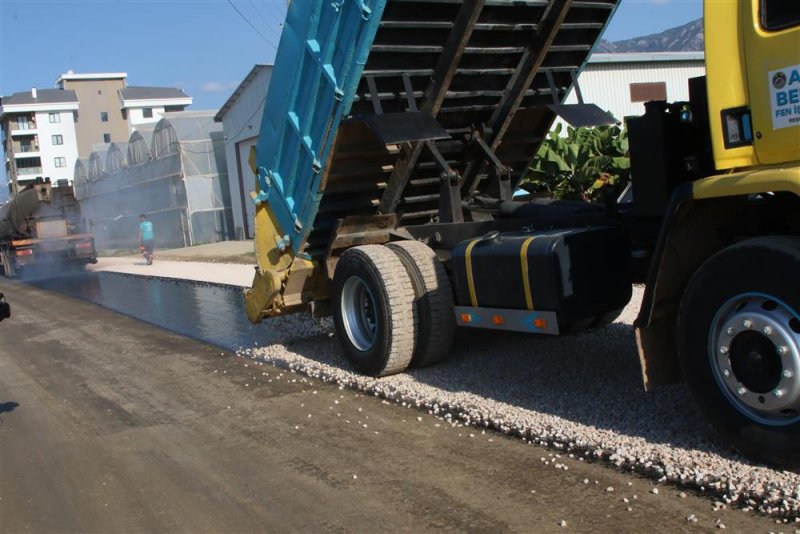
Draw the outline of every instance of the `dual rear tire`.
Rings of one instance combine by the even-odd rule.
[[[421,243],[412,240],[387,245],[365,245],[348,249],[338,261],[332,283],[333,317],[339,339],[349,361],[359,372],[373,376],[384,376],[402,372],[410,366],[419,367],[435,364],[445,358],[449,353],[455,328],[452,293],[446,272],[432,249]]]

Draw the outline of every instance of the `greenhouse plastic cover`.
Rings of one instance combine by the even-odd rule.
[[[97,146],[88,160],[78,160],[75,169],[74,186],[83,217],[92,228],[100,248],[130,248],[138,236],[138,216],[145,213],[156,227],[156,247],[178,247],[219,241],[232,237],[231,207],[221,125],[213,122],[213,112],[177,112],[166,114],[157,124],[134,131],[128,142]],[[96,176],[92,175],[93,163],[97,166],[102,161],[102,172]],[[131,156],[143,157],[144,161],[129,161]]]

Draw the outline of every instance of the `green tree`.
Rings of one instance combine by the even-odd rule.
[[[590,201],[597,200],[603,190],[616,194],[621,191],[630,179],[627,132],[617,126],[607,126],[572,128],[568,126],[566,138],[560,135],[563,129],[559,123],[543,142],[520,186],[534,194],[544,194],[560,199],[566,199]]]

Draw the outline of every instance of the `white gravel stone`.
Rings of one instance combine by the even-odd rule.
[[[334,384],[434,414],[447,423],[493,430],[568,454],[595,459],[663,482],[699,490],[734,507],[751,508],[780,517],[796,517],[800,512],[800,476],[797,472],[776,470],[749,462],[722,444],[697,411],[683,384],[665,387],[644,393],[632,325],[642,297],[642,288],[635,288],[633,299],[616,322],[600,330],[564,337],[509,335],[459,328],[450,359],[438,365],[378,379],[356,374],[344,358],[330,320],[314,321],[306,313],[265,320],[259,328],[267,328],[276,335],[272,345],[239,349],[239,355]]]

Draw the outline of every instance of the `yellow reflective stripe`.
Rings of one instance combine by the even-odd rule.
[[[521,263],[521,269],[523,284],[527,307],[528,310],[534,310],[533,303],[532,294],[528,269],[528,264],[527,251],[529,246],[536,237],[529,237],[523,242],[520,253]]]
[[[475,239],[468,244],[465,252],[465,256],[467,280],[471,304],[474,308],[478,306],[476,293],[473,276],[471,254],[473,248],[481,239]]]

